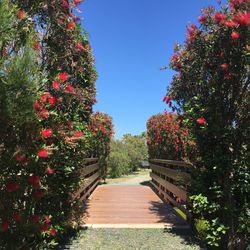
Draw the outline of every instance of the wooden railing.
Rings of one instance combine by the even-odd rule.
[[[71,200],[72,202],[77,200],[82,201],[86,201],[86,200],[95,189],[97,186],[99,182],[100,175],[100,171],[99,167],[98,158],[85,158],[84,161],[85,163],[80,173],[80,176],[85,179],[84,180],[83,184],[80,186],[78,190],[71,195]]]
[[[152,171],[150,175],[152,179],[151,183],[160,196],[165,200],[169,202],[174,206],[178,208],[190,219],[191,217],[190,213],[187,210],[188,203],[187,188],[190,185],[191,179],[190,171],[192,166],[185,162],[181,161],[177,161],[158,159],[152,159],[148,161],[150,162],[150,167]]]

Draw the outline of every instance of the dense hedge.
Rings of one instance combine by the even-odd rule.
[[[0,163],[1,167],[0,188],[0,243],[1,249],[53,248],[57,241],[67,228],[77,224],[76,216],[82,204],[69,203],[69,194],[75,190],[83,180],[77,174],[84,162],[83,158],[93,156],[95,135],[91,129],[89,123],[92,112],[92,106],[95,102],[95,83],[96,75],[93,58],[86,32],[82,29],[78,19],[74,14],[75,10],[81,1],[47,1],[39,0],[15,1],[2,0],[0,4],[0,98]],[[103,136],[109,138],[108,134]]]
[[[187,30],[187,39],[183,45],[177,45],[170,64],[171,68],[178,72],[174,76],[168,95],[173,99],[174,109],[183,114],[184,122],[192,133],[197,146],[197,154],[189,155],[189,157],[196,167],[193,178],[192,190],[193,212],[194,217],[204,221],[205,226],[203,234],[209,247],[219,249],[245,249],[250,235],[249,219],[250,213],[249,193],[250,191],[249,146],[250,109],[249,105],[250,97],[249,71],[250,39],[249,24],[250,12],[249,14],[250,4],[248,0],[232,0],[224,7],[217,11],[211,7],[204,9],[202,14],[198,19],[200,25],[191,24]]]
[[[112,118],[108,115],[100,112],[95,112],[97,113],[92,114],[90,121],[90,131],[91,129],[93,135],[93,139],[92,141],[93,143],[92,147],[94,150],[94,156],[96,156],[99,158],[99,162],[101,173],[102,179],[106,180],[105,179],[107,174],[107,159],[110,152],[111,142],[112,137],[114,133],[113,128]]]
[[[190,151],[194,151],[195,149],[194,143],[191,138],[188,129],[184,126],[183,122],[182,117],[176,114],[172,113],[166,113],[162,114],[155,115],[150,118],[147,123],[147,141],[149,156],[149,158],[156,158],[174,160],[187,160],[187,156],[188,152],[191,153]]]

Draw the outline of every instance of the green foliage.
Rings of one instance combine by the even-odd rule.
[[[147,160],[148,156],[147,155],[146,138],[145,133],[137,136],[133,136],[129,134],[123,136],[122,140],[113,140],[111,144],[111,151],[108,162],[109,174],[110,178],[117,178],[130,173],[138,170],[141,166],[141,162]]]

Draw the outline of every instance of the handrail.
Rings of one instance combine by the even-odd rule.
[[[77,201],[77,200],[81,201],[85,201],[87,199],[97,186],[100,178],[100,174],[99,167],[98,158],[85,158],[84,161],[85,163],[83,167],[80,171],[79,173],[82,178],[84,178],[84,181],[82,185],[70,195],[71,197],[70,201],[73,202]]]
[[[187,191],[187,187],[189,186],[191,181],[191,177],[190,172],[192,168],[192,164],[183,161],[179,161],[160,159],[150,159],[149,161],[150,167],[152,171],[150,175],[152,179],[151,183],[156,191],[162,198],[178,208],[190,219],[192,215],[187,211],[187,206],[189,203]]]

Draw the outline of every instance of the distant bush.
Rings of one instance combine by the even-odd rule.
[[[121,176],[125,174],[128,174],[132,172],[137,171],[140,166],[142,161],[147,160],[148,156],[147,155],[146,138],[144,133],[138,136],[133,136],[129,134],[124,135],[123,140],[113,140],[111,144],[111,152],[109,158],[108,164],[109,172],[109,176],[112,178],[116,178]]]

